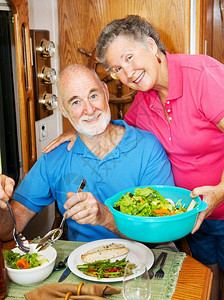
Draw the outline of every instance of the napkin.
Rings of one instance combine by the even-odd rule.
[[[106,299],[101,296],[106,295],[119,294],[122,290],[109,285],[103,284],[84,284],[81,289],[81,293],[80,296],[77,296],[78,285],[70,284],[66,284],[50,283],[45,285],[44,285],[24,294],[25,298],[28,300],[44,300],[49,299],[53,300],[60,299],[64,299],[66,294],[71,291],[74,294],[69,297],[69,300],[76,299],[91,300],[95,300]]]

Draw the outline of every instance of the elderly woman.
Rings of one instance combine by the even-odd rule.
[[[131,107],[125,116],[125,120],[129,124],[154,133],[165,148],[171,162],[176,185],[183,188],[193,190],[192,196],[201,195],[208,204],[208,209],[200,214],[193,232],[188,238],[189,243],[194,257],[211,268],[214,272],[214,280],[219,274],[219,267],[224,271],[224,151],[224,66],[213,58],[201,55],[170,54],[165,51],[165,47],[161,41],[157,32],[147,21],[138,16],[129,16],[123,19],[114,20],[104,28],[97,42],[97,60],[102,63],[111,73],[111,77],[119,79],[124,84],[138,92]],[[210,299],[216,299],[213,293]]]

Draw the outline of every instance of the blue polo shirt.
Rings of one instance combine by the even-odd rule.
[[[160,184],[169,185],[174,185],[173,177],[169,160],[164,149],[154,134],[127,125],[123,120],[110,121],[118,125],[125,126],[125,135],[118,145],[101,160],[82,142],[79,135],[71,151],[67,150],[67,142],[62,144],[57,148],[47,154],[44,153],[26,176],[16,191],[13,198],[34,212],[39,213],[43,208],[56,200],[61,214],[66,211],[63,206],[67,199],[66,192],[76,192],[82,179],[85,178],[87,182],[86,186],[84,190],[90,192],[103,204],[107,198],[125,189],[139,186]],[[92,241],[97,239],[114,238],[119,237],[102,226],[83,225],[79,224],[70,218],[67,223],[69,229],[68,234],[69,240],[82,241]]]

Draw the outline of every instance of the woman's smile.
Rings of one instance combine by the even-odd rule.
[[[145,71],[143,71],[137,79],[132,82],[137,83],[139,83],[144,76],[145,75]]]

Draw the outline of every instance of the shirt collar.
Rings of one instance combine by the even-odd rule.
[[[180,60],[175,58],[177,58],[177,55],[173,54],[168,54],[170,53],[166,52],[167,63],[168,67],[169,85],[169,87],[167,99],[168,100],[176,99],[181,97],[183,93],[183,74],[180,61]]]

